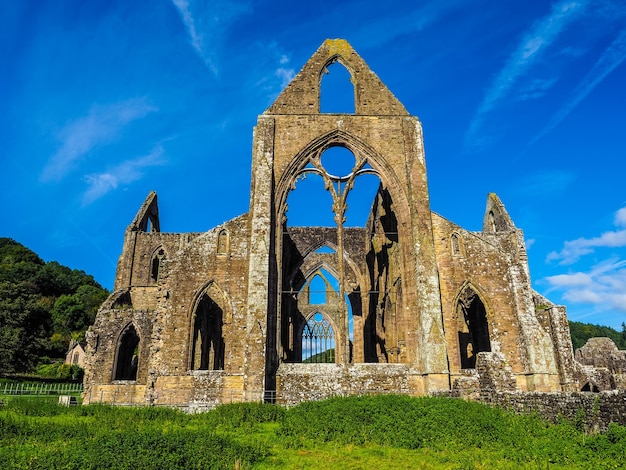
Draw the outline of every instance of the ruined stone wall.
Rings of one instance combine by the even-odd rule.
[[[556,422],[560,419],[567,419],[575,422],[582,421],[588,430],[605,431],[611,422],[622,425],[626,425],[626,391],[620,390],[611,392],[591,393],[569,392],[552,393],[530,392],[525,393],[505,392],[482,393],[479,400],[484,403],[512,410],[519,413],[536,413],[545,419]]]
[[[518,387],[523,390],[561,390],[561,381],[554,356],[554,348],[549,329],[542,326],[534,314],[534,309],[528,312],[528,304],[532,304],[532,291],[529,278],[523,276],[525,269],[521,265],[526,260],[517,258],[517,234],[513,231],[495,233],[469,232],[433,213],[433,228],[440,282],[444,325],[448,346],[450,367],[453,383],[456,375],[463,376],[460,358],[458,333],[462,328],[463,319],[459,313],[458,304],[460,292],[468,285],[480,296],[486,310],[492,351],[503,355],[516,378]],[[536,330],[533,334],[543,341],[540,346],[529,344],[519,323],[523,317],[527,323],[532,323]],[[532,362],[532,347],[541,348],[541,361]]]
[[[457,310],[458,297],[465,285],[469,283],[481,297],[486,309],[492,348],[493,352],[501,352],[514,372],[520,374],[524,372],[522,358],[524,351],[519,342],[519,328],[509,272],[509,260],[507,254],[501,251],[499,247],[487,242],[478,235],[467,231],[436,214],[433,214],[433,228],[440,279],[444,325],[449,346],[449,359],[451,374],[460,373],[461,367],[457,333],[464,318],[459,318]],[[453,233],[458,239],[458,252],[453,252],[452,239]]]
[[[132,260],[127,271],[118,272],[118,280],[130,282],[130,286],[115,292],[112,297],[120,297],[122,301],[111,300],[99,311],[95,324],[89,329],[88,346],[91,350],[91,361],[85,383],[120,385],[113,376],[120,333],[132,321],[140,338],[138,372],[134,384],[148,385],[144,399],[150,400],[167,395],[168,381],[160,377],[197,375],[243,375],[245,319],[247,303],[245,293],[248,269],[247,246],[249,238],[247,216],[241,216],[203,234],[174,234],[155,232],[132,232],[134,256],[124,251],[121,258]],[[208,286],[216,286],[223,294],[223,335],[225,346],[224,371],[190,371],[189,358],[195,303]],[[184,388],[179,382],[180,390],[173,404],[184,403],[199,393],[195,388],[207,383],[208,379],[201,380],[188,377]],[[161,248],[165,253],[157,280],[150,280],[152,258],[155,250]],[[109,387],[105,394],[86,390],[91,396],[108,396],[119,387]],[[222,253],[217,249],[222,235]]]

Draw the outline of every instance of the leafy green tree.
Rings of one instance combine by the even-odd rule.
[[[5,373],[28,371],[36,365],[38,356],[63,357],[70,338],[82,338],[87,327],[93,323],[98,306],[105,300],[108,294],[93,278],[82,271],[68,268],[55,261],[45,263],[37,254],[10,238],[0,238],[0,374]]]
[[[619,349],[626,349],[626,329],[622,324],[622,333],[610,327],[571,321],[569,323],[573,349],[575,350],[583,346],[589,338],[596,337],[607,337],[613,340]]]
[[[36,286],[31,283],[10,283],[4,280],[0,285],[0,373],[22,372],[30,370],[37,364],[40,353],[46,349],[48,333],[51,323],[49,314],[40,301],[41,297],[38,292]]]
[[[81,330],[86,328],[86,318],[85,307],[76,295],[61,295],[56,301],[52,310],[52,315],[54,330],[68,334],[73,331]]]

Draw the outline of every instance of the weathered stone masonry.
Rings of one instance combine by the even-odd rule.
[[[516,227],[496,194],[489,194],[482,232],[469,232],[430,210],[421,123],[404,108],[345,40],[326,40],[258,121],[253,137],[250,211],[204,233],[162,233],[156,194],[151,192],[125,233],[113,294],[102,306],[88,335],[84,401],[162,405],[201,408],[225,402],[267,399],[287,404],[337,394],[391,392],[419,395],[454,391],[469,394],[477,390],[555,392],[580,390],[587,378],[573,356],[564,307],[556,306],[532,290],[522,230]],[[320,178],[333,201],[334,223],[328,227],[292,227],[286,216],[288,196],[302,177]],[[349,70],[354,88],[355,113],[347,114],[320,113],[320,83],[327,68],[336,62]],[[381,181],[364,227],[344,227],[348,196],[363,175],[373,175]],[[325,168],[325,153],[336,146],[347,150],[355,161],[348,175],[334,175]],[[322,285],[322,301],[314,296]]]

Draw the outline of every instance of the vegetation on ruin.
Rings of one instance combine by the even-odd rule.
[[[389,395],[340,398],[304,403],[288,409],[273,405],[253,403],[225,405],[207,413],[191,415],[165,408],[117,408],[101,405],[63,407],[43,400],[11,399],[0,410],[0,466],[7,468],[114,468],[170,469],[181,468],[260,468],[306,468],[329,469],[370,468],[478,469],[497,468],[623,468],[626,464],[626,427],[613,425],[604,434],[590,434],[585,431],[583,421],[548,424],[535,416],[517,416],[503,410],[457,399],[396,396]]]
[[[24,372],[33,372],[37,365],[50,363],[49,358],[64,358],[71,338],[81,341],[88,326],[92,324],[97,310],[109,294],[93,278],[82,271],[70,269],[54,261],[45,262],[31,250],[9,238],[0,238],[0,375]]]

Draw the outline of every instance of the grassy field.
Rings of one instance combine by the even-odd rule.
[[[626,427],[612,425],[605,434],[589,435],[576,423],[563,422],[552,426],[533,416],[516,416],[504,411],[476,403],[444,398],[412,398],[400,396],[339,398],[302,404],[289,409],[257,403],[225,405],[207,413],[188,415],[174,410],[159,408],[117,408],[100,405],[64,407],[37,399],[13,398],[0,408],[0,468],[58,469],[177,469],[279,468],[294,469],[495,469],[543,468],[557,469],[626,468]]]

